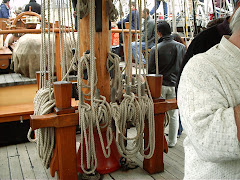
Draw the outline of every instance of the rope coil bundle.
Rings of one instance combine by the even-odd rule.
[[[108,54],[107,62],[108,60],[107,64],[107,70],[109,73],[112,69],[114,73],[113,77],[111,81],[111,87],[114,87],[116,90],[116,96],[115,98],[120,101],[120,100],[122,96],[123,87],[122,82],[122,73],[120,69],[119,62],[120,62],[120,58],[117,54],[110,52]],[[111,67],[108,66],[110,63],[110,62],[112,63]]]

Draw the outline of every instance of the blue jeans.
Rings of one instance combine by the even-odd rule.
[[[137,42],[137,46],[135,48],[135,42],[132,42],[132,53],[133,57],[138,64],[139,64],[139,48],[140,44],[141,43]],[[146,61],[143,55],[144,54],[141,54],[142,58],[143,65],[144,64],[146,64]],[[149,45],[148,43],[148,48],[146,49],[149,49],[153,47],[154,46],[155,45],[153,43]],[[142,42],[142,50],[145,50],[145,42]],[[137,51],[136,49],[137,47]],[[135,55],[136,53],[136,57]]]
[[[135,48],[135,42],[132,42],[132,53],[133,57],[135,60],[135,62],[139,64],[139,50],[140,42],[137,42],[137,46]],[[146,61],[143,55],[144,54],[141,54],[142,58],[143,65],[144,64],[146,64]],[[144,51],[145,47],[145,42],[142,42],[142,48]]]

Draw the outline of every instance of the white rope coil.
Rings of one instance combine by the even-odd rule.
[[[45,167],[48,168],[50,164],[51,157],[53,152],[54,144],[54,128],[42,128],[35,131],[35,139],[31,139],[30,135],[32,131],[31,127],[28,133],[28,138],[30,142],[36,142],[37,146],[37,151]],[[34,115],[43,115],[52,112],[52,108],[55,106],[55,102],[53,93],[53,89],[51,89],[51,96],[49,96],[49,89],[48,88],[44,89],[39,89],[34,99]]]

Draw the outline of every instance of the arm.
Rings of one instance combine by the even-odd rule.
[[[154,7],[151,9],[150,14],[151,15],[153,15],[155,12],[155,4]],[[156,8],[157,10],[160,5],[161,1],[157,1],[157,6]]]
[[[218,69],[208,61],[206,57],[197,55],[193,57],[186,66],[184,70],[179,84],[178,95],[178,105],[180,112],[182,123],[185,131],[191,143],[201,159],[205,161],[212,162],[235,160],[240,158],[240,149],[239,142],[237,138],[237,128],[234,115],[234,107],[233,100],[234,96],[231,91],[226,87],[230,86],[229,82],[219,74]]]
[[[9,15],[8,10],[5,6],[4,8],[2,7],[1,9],[3,17],[4,18],[9,18]]]
[[[154,21],[149,21],[151,22],[147,22],[147,30],[146,34],[144,31],[144,34],[142,38],[142,41],[145,41],[145,34],[147,35],[147,39],[148,41],[154,38],[153,33],[154,35],[154,30],[155,26],[154,25]]]
[[[156,72],[155,57],[155,46],[153,47],[152,48],[150,52],[148,64],[148,73],[151,74],[155,74]]]
[[[125,24],[125,22],[129,22],[129,13],[125,19],[123,19],[123,24]]]

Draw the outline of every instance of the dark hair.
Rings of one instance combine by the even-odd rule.
[[[149,9],[146,8],[142,11],[145,12],[149,15]]]
[[[169,24],[165,21],[161,20],[162,21],[158,21],[157,26],[157,31],[161,33],[163,37],[164,36],[172,34],[171,33],[171,29]]]
[[[3,0],[3,3],[6,3],[10,1],[11,0]]]
[[[36,2],[36,0],[30,0],[30,2]]]
[[[172,39],[178,42],[183,44],[183,46],[184,44],[187,49],[187,47],[185,42],[178,33],[173,33],[170,35],[174,38]]]
[[[208,28],[209,28],[218,24],[222,23],[226,18],[218,18],[213,20],[212,20],[208,22],[207,27]]]
[[[135,6],[133,7],[136,8],[135,3],[135,1],[131,1],[131,6]]]

